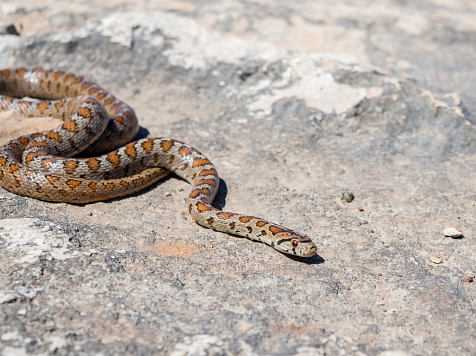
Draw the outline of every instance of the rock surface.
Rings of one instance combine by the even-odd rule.
[[[289,258],[264,245],[206,230],[194,224],[186,211],[187,183],[173,177],[136,196],[84,206],[47,203],[19,197],[0,189],[0,355],[42,354],[303,355],[470,355],[476,348],[476,284],[466,277],[476,270],[476,97],[476,4],[462,0],[430,0],[425,2],[377,1],[206,1],[60,1],[4,0],[0,5],[0,22],[14,25],[21,35],[0,35],[0,67],[37,66],[67,70],[87,75],[132,106],[140,118],[141,136],[170,136],[195,146],[213,160],[224,182],[217,203],[228,210],[266,217],[309,235],[317,243],[319,256],[307,259]],[[54,127],[58,122],[15,118],[11,113],[1,113],[0,124],[1,143],[26,132]],[[449,225],[465,231],[465,239],[446,239],[440,232]],[[343,190],[355,194],[351,203],[341,200]],[[430,256],[442,258],[442,264],[431,263]]]

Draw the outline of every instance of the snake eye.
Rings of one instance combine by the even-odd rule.
[[[296,248],[298,246],[298,242],[295,240],[294,239],[291,243],[292,247]]]

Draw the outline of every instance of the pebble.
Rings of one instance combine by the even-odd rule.
[[[431,256],[430,259],[430,261],[436,264],[440,264],[444,261],[440,258],[435,256]]]
[[[172,195],[172,193],[170,192],[165,192],[165,196],[167,197],[171,197]]]
[[[89,216],[92,216],[94,214],[90,211],[89,210],[86,214]]]
[[[342,194],[341,200],[345,201],[349,203],[353,201],[355,197],[353,193],[351,191],[345,190],[347,191],[343,191]]]
[[[19,33],[15,26],[12,24],[6,24],[0,23],[0,35],[12,35],[19,36]]]
[[[448,237],[456,238],[460,238],[464,237],[462,232],[457,229],[450,227],[443,229],[443,231],[444,235]]]

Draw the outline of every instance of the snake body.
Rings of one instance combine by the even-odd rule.
[[[27,116],[51,116],[62,119],[65,123],[47,132],[24,135],[5,144],[0,151],[0,185],[12,193],[45,201],[81,204],[105,200],[132,194],[148,187],[172,172],[192,184],[188,207],[193,220],[203,227],[263,242],[284,253],[306,257],[314,255],[317,249],[312,240],[287,228],[257,217],[221,211],[211,205],[219,187],[219,177],[214,165],[198,150],[182,142],[168,138],[148,138],[129,143],[138,133],[138,122],[133,109],[107,92],[95,83],[87,80],[83,77],[61,71],[19,68],[0,70],[0,111],[12,110],[15,114]],[[89,158],[69,158],[79,153],[93,156]],[[25,97],[38,98],[37,100],[23,99]]]

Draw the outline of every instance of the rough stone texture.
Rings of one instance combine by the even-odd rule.
[[[77,72],[89,76],[134,107],[141,121],[141,136],[170,136],[192,144],[206,154],[216,165],[224,182],[216,204],[229,210],[266,217],[307,234],[318,244],[319,256],[308,259],[289,258],[264,245],[203,229],[192,222],[186,210],[187,184],[175,177],[132,197],[82,206],[45,203],[0,192],[0,355],[53,354],[292,355],[471,355],[476,348],[475,282],[469,282],[476,271],[476,96],[476,4],[465,0],[391,1],[243,1],[95,1],[45,2],[5,0],[0,5],[0,22],[15,25],[21,36],[0,35],[0,66],[40,66]],[[28,130],[39,131],[58,124],[53,121],[19,120],[7,112],[0,117],[2,143]],[[443,229],[450,226],[463,231],[464,239],[444,237]],[[350,203],[341,200],[342,192],[352,192],[356,198]],[[440,265],[430,262],[432,255],[443,260]]]

